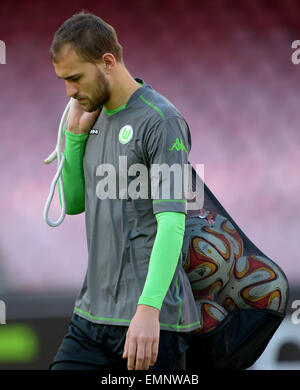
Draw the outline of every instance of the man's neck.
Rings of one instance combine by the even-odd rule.
[[[115,79],[114,85],[112,87],[111,96],[105,105],[105,108],[110,111],[118,108],[122,106],[127,103],[129,99],[136,90],[142,86],[129,74],[129,73],[125,67],[122,68],[118,75]]]

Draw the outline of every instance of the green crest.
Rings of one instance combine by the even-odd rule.
[[[132,138],[133,134],[133,130],[131,126],[130,125],[126,125],[120,129],[119,135],[119,139],[120,143],[125,144],[129,142]]]

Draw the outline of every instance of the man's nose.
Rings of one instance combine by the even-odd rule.
[[[78,89],[71,84],[66,82],[66,90],[67,96],[71,98],[72,97],[74,97],[77,93],[78,95]]]

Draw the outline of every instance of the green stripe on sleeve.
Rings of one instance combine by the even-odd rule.
[[[141,95],[138,97],[148,105],[158,112],[161,117],[163,118],[165,117],[161,110],[156,106],[152,103],[150,102]]]

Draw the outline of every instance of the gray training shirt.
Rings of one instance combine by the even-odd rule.
[[[130,322],[136,311],[138,301],[142,293],[147,275],[149,262],[157,230],[156,213],[168,211],[187,213],[184,190],[181,199],[174,195],[174,178],[168,185],[162,178],[153,185],[155,179],[151,180],[150,169],[154,164],[181,165],[188,164],[188,156],[191,146],[190,132],[185,120],[174,106],[146,83],[134,92],[125,107],[109,112],[103,108],[87,140],[83,163],[85,182],[85,211],[88,254],[88,266],[83,285],[76,299],[74,313],[94,323],[129,326]],[[159,318],[161,329],[182,332],[190,331],[199,327],[199,317],[189,280],[182,266],[180,256],[175,273],[162,305]],[[169,196],[162,192],[162,187],[171,189]],[[137,166],[140,176],[132,164],[142,164],[144,168]],[[137,186],[137,179],[145,179]]]

